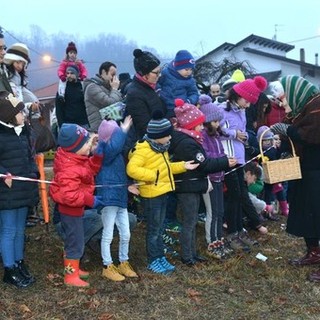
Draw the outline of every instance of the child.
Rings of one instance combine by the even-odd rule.
[[[0,173],[5,176],[0,182],[0,232],[1,252],[4,269],[3,281],[19,288],[26,287],[34,283],[35,279],[29,272],[27,267],[24,262],[24,247],[26,219],[28,211],[28,207],[32,207],[38,203],[39,195],[37,183],[26,181],[13,180],[10,176],[22,176],[28,178],[40,178],[37,167],[32,156],[29,138],[30,134],[24,124],[25,117],[23,111],[25,105],[10,93],[2,91],[0,96]]]
[[[105,142],[106,146],[104,150],[105,156],[102,167],[96,179],[97,184],[105,186],[98,189],[97,194],[103,197],[105,207],[101,210],[103,226],[101,245],[101,253],[103,261],[103,267],[102,276],[115,281],[123,281],[125,276],[134,278],[139,276],[134,271],[128,261],[128,256],[130,236],[128,212],[127,207],[128,196],[127,195],[127,180],[125,164],[122,152],[126,139],[127,133],[132,123],[132,119],[129,115],[119,127],[115,121],[111,120],[109,121],[103,120],[98,129],[99,141]],[[113,237],[114,225],[117,225],[120,237],[119,246],[119,260],[120,264],[117,268],[113,263],[111,255],[110,248]]]
[[[196,82],[192,74],[195,67],[195,61],[192,55],[186,50],[181,50],[177,52],[174,60],[165,68],[163,69],[160,77],[157,84],[160,90],[160,96],[166,105],[167,109],[166,117],[169,119],[175,116],[174,110],[175,104],[174,100],[179,98],[191,104],[197,104],[199,96],[199,93],[196,84]]]
[[[209,174],[209,176],[213,189],[208,193],[203,194],[204,201],[206,205],[206,210],[207,214],[205,223],[206,237],[208,248],[208,253],[214,257],[214,258],[221,259],[225,258],[225,251],[222,236],[222,228],[224,213],[223,185],[224,177],[224,171],[220,171],[215,173]],[[212,103],[212,99],[209,95],[202,94],[199,99],[200,109],[205,116],[204,129],[202,132],[203,136],[203,147],[208,157],[213,158],[217,158],[225,156],[224,150],[220,138],[219,130],[220,122],[223,118],[223,114],[221,109]]]
[[[37,97],[27,88],[27,80],[26,70],[28,65],[31,61],[29,55],[29,49],[25,44],[21,43],[14,43],[8,50],[4,57],[4,62],[7,66],[8,72],[8,78],[13,92],[16,97],[25,104],[25,115],[27,118],[30,114],[32,118],[39,118],[41,115],[39,109],[39,101]]]
[[[79,263],[84,251],[84,240],[83,217],[85,206],[93,208],[103,204],[100,197],[93,195],[94,189],[94,177],[100,169],[103,158],[103,150],[105,143],[99,142],[98,146],[93,156],[89,157],[91,149],[91,141],[88,131],[78,125],[66,123],[61,126],[58,138],[59,147],[56,153],[53,166],[54,178],[53,182],[50,186],[50,194],[53,200],[57,203],[61,221],[62,228],[64,229],[66,236],[64,240],[64,263],[65,269],[64,282],[67,286],[84,287],[88,287],[89,283],[79,278],[87,279],[90,273],[80,270]]]
[[[271,160],[281,159],[281,153],[278,140],[275,144],[274,139],[274,135],[267,126],[261,126],[257,132],[257,141],[262,140],[262,149],[265,151],[264,156],[268,157],[270,161]],[[275,200],[279,200],[279,205],[281,212],[281,214],[287,217],[289,213],[289,209],[284,189],[281,183],[271,184],[265,183],[264,190],[264,200],[266,201],[267,205],[272,206],[272,204]],[[267,218],[273,217],[273,215],[267,216]]]
[[[60,99],[63,99],[64,97],[66,85],[66,79],[67,75],[66,72],[68,67],[72,65],[76,65],[79,70],[79,77],[80,81],[83,81],[86,77],[87,79],[88,74],[87,70],[82,60],[78,59],[77,58],[77,50],[76,46],[74,42],[69,42],[67,47],[66,50],[66,56],[64,60],[60,63],[58,70],[58,77],[60,78],[58,90],[58,94],[60,97]]]
[[[165,119],[161,111],[155,111],[147,127],[147,132],[143,139],[138,141],[129,154],[129,161],[127,165],[127,172],[129,176],[138,181],[140,192],[144,207],[144,211],[147,221],[146,243],[148,263],[148,269],[154,273],[165,274],[175,271],[175,267],[167,261],[164,255],[164,250],[162,234],[166,210],[168,192],[175,190],[173,174],[180,173],[195,169],[198,165],[188,161],[182,161],[175,163],[170,163],[169,158],[168,151],[170,144],[171,135],[173,128],[169,120]]]
[[[205,120],[205,116],[196,106],[186,103],[180,99],[176,99],[176,105],[175,112],[177,120],[177,126],[174,131],[170,150],[174,161],[182,161],[188,159],[192,159],[199,164],[196,170],[183,173],[176,176],[176,193],[182,210],[183,222],[180,236],[181,250],[181,261],[188,266],[193,266],[198,262],[205,262],[208,260],[197,254],[196,247],[196,227],[198,219],[198,212],[201,194],[207,192],[209,188],[208,174],[225,170],[236,164],[235,159],[228,159],[226,155],[216,158],[212,158],[208,157],[202,145],[203,141],[201,132],[203,128],[203,123]]]

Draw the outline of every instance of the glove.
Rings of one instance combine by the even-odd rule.
[[[97,155],[102,156],[104,155],[104,148],[106,144],[107,143],[103,141],[99,141],[94,153]]]
[[[275,124],[271,126],[270,125],[270,130],[275,134],[280,134],[286,136],[287,136],[287,130],[289,126],[288,124],[281,123],[277,123]]]
[[[97,208],[103,206],[105,206],[103,201],[103,197],[101,196],[95,196],[94,199],[94,203],[92,208],[96,209]]]

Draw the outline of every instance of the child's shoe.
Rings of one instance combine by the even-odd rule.
[[[244,229],[239,233],[239,237],[242,242],[246,245],[250,247],[258,246],[259,244],[259,242],[258,241],[253,239],[250,237],[249,236],[248,232]]]
[[[166,224],[166,226],[165,230],[169,232],[173,232],[177,233],[181,232],[181,228],[182,228],[180,223],[178,222],[170,222]]]
[[[103,267],[102,276],[111,280],[116,281],[121,281],[125,280],[125,277],[119,273],[118,269],[117,268],[114,264],[109,264],[111,265],[105,266]]]
[[[164,244],[174,245],[175,244],[179,243],[179,241],[180,240],[176,239],[167,233],[166,232],[162,234],[164,235],[162,235]]]
[[[230,246],[233,250],[237,252],[238,251],[250,252],[250,247],[243,242],[240,238],[238,234],[239,233],[234,233],[227,236],[227,241],[228,241]]]
[[[218,240],[217,240],[208,245],[208,254],[216,259],[220,260],[225,258],[226,256],[225,252],[224,251],[224,247],[222,241]]]
[[[160,258],[157,258],[157,259],[150,263],[147,267],[148,270],[158,274],[167,274],[168,272],[168,271],[162,264]]]
[[[136,272],[134,271],[132,267],[128,261],[123,261],[125,262],[120,263],[118,267],[118,272],[124,276],[127,277],[133,278],[137,278],[138,276]]]
[[[160,257],[160,261],[162,265],[165,269],[167,269],[168,272],[173,272],[176,268],[176,267],[168,262],[164,256],[161,259]]]
[[[288,204],[286,200],[282,201],[279,201],[279,207],[281,212],[281,216],[282,215],[286,217],[287,217],[289,213],[289,209]]]

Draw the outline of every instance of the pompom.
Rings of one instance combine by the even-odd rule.
[[[71,42],[68,43],[68,46],[75,46],[75,43],[71,41]]]
[[[175,106],[178,107],[182,107],[185,103],[183,99],[181,99],[177,98],[176,100],[175,98]]]
[[[268,83],[267,85],[267,81],[264,77],[260,76],[257,76],[253,78],[254,82],[258,89],[262,92],[265,90],[266,90]]]
[[[155,120],[159,120],[164,118],[164,115],[162,111],[160,110],[155,110],[152,114],[152,119]]]
[[[133,52],[134,57],[137,58],[141,57],[143,53],[144,52],[140,49],[135,49]]]
[[[209,96],[205,94],[201,94],[199,98],[199,101],[198,101],[200,105],[202,105],[207,104],[212,102],[212,98]]]

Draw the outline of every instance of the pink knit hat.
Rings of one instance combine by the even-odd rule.
[[[190,130],[195,128],[196,126],[205,122],[205,115],[195,106],[191,104],[186,103],[181,99],[175,99],[175,104],[176,108],[174,110],[176,115],[178,127]]]
[[[233,86],[234,91],[240,96],[245,99],[249,102],[253,104],[255,104],[258,100],[259,96],[267,87],[267,81],[264,77],[260,76],[257,76],[252,79],[248,79],[237,84]]]
[[[108,120],[103,120],[100,125],[98,129],[98,137],[99,141],[103,141],[107,142],[111,137],[115,129],[119,128],[119,127],[116,121],[112,120],[106,121]]]

